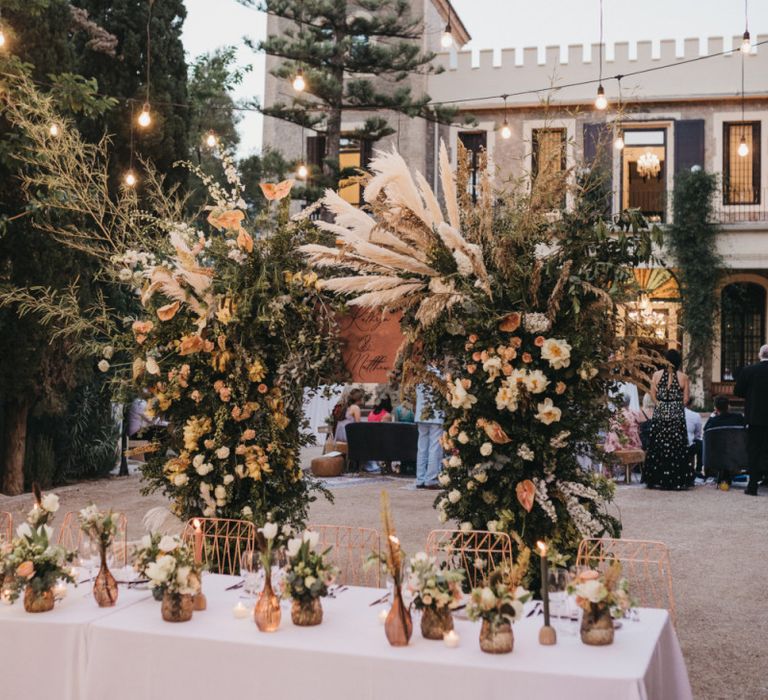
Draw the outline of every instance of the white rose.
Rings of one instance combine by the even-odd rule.
[[[223,446],[218,448],[215,453],[218,458],[223,460],[230,456],[230,450],[228,446]]]
[[[226,498],[226,488],[222,485],[217,485],[214,490],[214,497],[218,500],[222,500]]]
[[[547,338],[544,342],[541,348],[541,357],[549,362],[550,366],[554,369],[561,369],[570,366],[570,356],[571,346],[565,340],[552,338]]]
[[[317,582],[317,578],[313,576],[308,576],[304,579],[304,583],[307,589],[311,588],[312,585]]]
[[[468,491],[471,491],[475,489],[476,487],[476,485],[474,481],[469,481],[466,483],[466,487]]]
[[[488,521],[486,525],[486,529],[490,532],[496,532],[498,526],[497,521],[493,520],[489,521]]]
[[[451,481],[450,476],[444,473],[441,473],[438,477],[438,481],[441,486],[446,487],[449,485]]]
[[[471,522],[465,521],[460,524],[460,530],[463,532],[468,532],[472,531],[473,527]]]
[[[462,462],[461,458],[457,455],[453,454],[448,460],[448,466],[454,468],[461,466]]]
[[[250,506],[246,506],[242,508],[241,513],[243,516],[248,517],[252,516],[253,512],[251,507]]]
[[[189,477],[185,474],[176,474],[173,479],[174,486],[180,487],[185,486],[189,481]]]
[[[127,268],[124,268],[119,271],[118,276],[120,281],[125,282],[129,282],[132,278],[133,274],[131,270]]]
[[[214,505],[208,505],[203,511],[203,516],[208,517],[213,517],[216,513],[216,509]]]
[[[534,394],[543,393],[550,382],[541,370],[534,370],[526,373],[524,380],[525,386],[529,393]]]
[[[492,609],[496,606],[497,600],[495,595],[490,588],[483,588],[480,594],[480,605],[482,609],[487,611]]]
[[[228,474],[224,476],[223,481],[223,485],[227,485],[233,482],[234,480],[234,476],[230,474]]]
[[[177,569],[176,576],[176,580],[178,584],[182,587],[186,587],[188,581],[189,575],[191,572],[191,567],[187,566],[182,566]]]
[[[59,498],[56,494],[47,494],[42,498],[41,503],[42,508],[50,513],[54,513],[58,511],[59,507]]]
[[[192,464],[195,469],[197,469],[202,466],[205,460],[205,456],[202,454],[196,454],[192,460]]]
[[[152,544],[151,537],[150,535],[144,535],[141,539],[140,544],[142,549],[146,549],[150,548]]]
[[[486,442],[481,445],[480,450],[480,454],[487,457],[493,452],[493,446],[491,442]]]
[[[467,444],[469,442],[469,438],[466,432],[462,431],[459,434],[457,440],[458,438],[459,443],[463,444]]]
[[[98,369],[102,372],[107,372],[110,368],[110,363],[105,359],[103,359],[99,361],[97,365]]]
[[[146,360],[145,367],[146,371],[150,374],[155,375],[160,375],[160,368],[158,363],[154,357],[148,356]]]
[[[308,542],[312,549],[318,545],[319,539],[319,533],[314,531],[308,531],[303,532],[303,538],[304,542]]]
[[[278,526],[276,523],[268,522],[261,528],[259,528],[259,532],[268,540],[274,540],[278,532]]]
[[[175,550],[178,545],[178,541],[173,536],[164,535],[161,539],[158,545],[159,549],[164,552],[171,552]]]
[[[167,571],[161,566],[159,561],[151,562],[146,566],[146,574],[153,584],[164,583],[168,576]]]
[[[213,465],[210,463],[202,463],[200,466],[196,467],[196,471],[200,476],[204,476],[210,473],[213,469]]]
[[[441,510],[438,514],[438,516],[439,522],[443,523],[447,523],[448,516],[446,512]]]
[[[110,345],[103,347],[102,353],[103,357],[108,360],[112,358],[114,354],[114,347]]]
[[[538,413],[535,414],[535,418],[544,424],[549,425],[560,420],[562,415],[561,409],[555,406],[554,405],[551,398],[546,398],[545,400],[537,405]]]
[[[474,474],[474,479],[479,483],[483,483],[487,482],[488,477],[486,472],[484,471],[480,471]]]
[[[298,553],[303,543],[302,539],[297,538],[293,538],[288,541],[286,546],[289,557],[295,557]]]
[[[597,579],[592,579],[577,585],[576,589],[576,593],[578,596],[586,599],[593,603],[599,603],[607,596],[607,590],[601,581]]]
[[[461,499],[461,495],[459,491],[455,489],[451,491],[450,491],[448,495],[448,499],[452,504],[458,503]]]

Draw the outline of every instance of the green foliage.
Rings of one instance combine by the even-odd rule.
[[[718,306],[716,290],[724,271],[724,262],[717,250],[718,225],[714,223],[713,208],[718,186],[717,176],[703,171],[689,171],[676,175],[673,203],[673,224],[669,227],[666,239],[679,284],[681,297],[681,324],[690,340],[685,356],[687,371],[692,372],[701,368],[705,358],[710,352]]]
[[[38,483],[43,490],[49,488],[57,482],[57,470],[53,439],[50,435],[30,429],[27,436],[27,442],[24,465],[24,481],[26,488],[31,489],[32,483]]]

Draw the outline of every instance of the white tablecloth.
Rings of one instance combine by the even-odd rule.
[[[639,622],[626,621],[610,647],[587,647],[575,636],[561,635],[556,647],[541,647],[537,640],[542,617],[524,619],[514,627],[515,647],[513,654],[497,656],[482,653],[478,647],[479,624],[457,619],[456,628],[462,642],[456,650],[421,637],[415,615],[413,640],[407,648],[389,647],[377,616],[382,607],[368,607],[380,594],[376,589],[350,588],[335,599],[324,599],[325,621],[317,628],[297,628],[291,624],[288,604],[284,603],[281,629],[271,634],[260,633],[251,618],[235,619],[231,613],[240,593],[223,589],[237,579],[207,575],[204,586],[209,608],[184,624],[163,623],[158,602],[145,600],[125,611],[93,621],[87,629],[88,660],[83,698],[104,700],[246,698],[357,700],[394,700],[418,698],[505,700],[511,698],[615,700],[687,700],[692,694],[677,639],[665,610],[641,609]]]
[[[121,585],[116,606],[109,608],[99,608],[93,597],[91,583],[84,583],[76,588],[70,585],[65,598],[57,603],[52,611],[33,614],[25,612],[21,598],[12,605],[0,604],[0,697],[4,700],[80,700],[84,697],[83,682],[87,673],[87,631],[89,623],[116,614],[124,613],[128,608],[151,595],[149,591],[130,589]],[[112,663],[121,662],[118,655]]]

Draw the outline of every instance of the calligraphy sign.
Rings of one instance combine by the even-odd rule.
[[[357,383],[387,383],[389,372],[393,369],[397,353],[404,339],[400,326],[401,312],[387,313],[382,316],[382,310],[352,307],[349,312],[338,319],[342,344],[342,354],[345,365],[351,376],[351,381]]]

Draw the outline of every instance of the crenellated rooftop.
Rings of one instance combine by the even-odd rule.
[[[476,109],[497,107],[503,103],[500,99],[480,101],[476,99],[507,93],[509,106],[536,104],[549,95],[556,102],[575,104],[593,101],[597,84],[563,88],[550,92],[547,87],[598,79],[599,44],[516,49],[454,51],[440,54],[436,60],[446,71],[429,79],[429,94],[435,102],[462,100],[462,107]],[[608,98],[616,100],[618,82],[609,78],[619,74],[626,76],[621,81],[622,95],[634,101],[652,101],[706,99],[726,99],[739,96],[741,88],[741,36],[697,39],[626,42],[604,45],[603,64],[603,80]],[[745,91],[748,96],[768,96],[768,43],[753,47],[752,52],[745,56]],[[631,72],[676,63],[681,65],[631,77]],[[687,63],[683,62],[728,50],[725,55]],[[768,35],[753,37],[753,43],[768,42]],[[528,90],[539,90],[539,94],[513,95]]]

